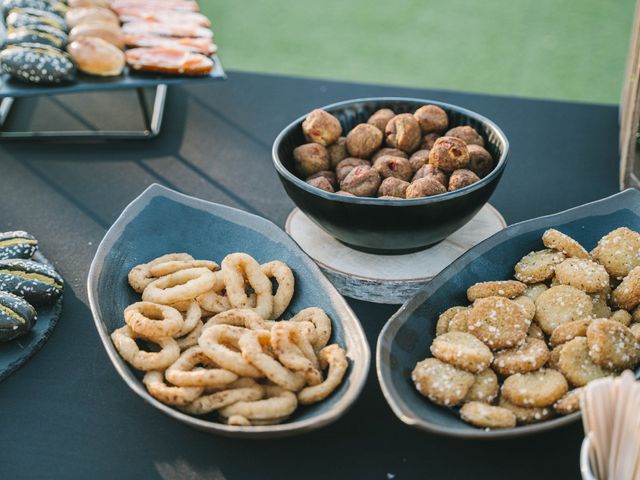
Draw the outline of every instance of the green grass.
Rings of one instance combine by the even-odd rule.
[[[353,81],[594,102],[619,102],[626,62],[634,5],[634,0],[448,0],[393,0],[384,2],[368,0],[309,0],[251,1],[201,0],[204,12],[211,17],[224,66],[231,69],[290,74]]]

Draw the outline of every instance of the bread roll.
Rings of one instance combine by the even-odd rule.
[[[125,56],[122,51],[110,43],[100,38],[94,37],[81,37],[69,44],[67,48],[68,52],[79,70],[90,75],[103,76],[116,76],[121,74],[125,64]]]
[[[109,22],[91,22],[89,23],[83,23],[76,26],[69,32],[69,41],[71,42],[83,37],[95,37],[100,38],[108,42],[122,50],[125,47],[124,38],[119,25]]]
[[[79,8],[73,8],[68,10],[65,17],[66,22],[70,29],[77,25],[85,23],[102,22],[114,23],[114,24],[119,26],[119,18],[114,12],[106,8],[98,7],[83,7]]]
[[[109,4],[108,0],[68,0],[67,4],[70,8],[87,7],[98,7],[109,8]]]

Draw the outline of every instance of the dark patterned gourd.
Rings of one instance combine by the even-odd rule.
[[[22,336],[31,330],[36,322],[37,316],[35,309],[25,300],[17,296],[7,292],[0,291],[0,342],[6,342]]]
[[[20,296],[30,303],[36,306],[40,305],[51,304],[62,294],[64,287],[63,279],[52,267],[32,260],[14,259],[0,260],[0,290]]]
[[[0,260],[16,258],[29,259],[34,255],[37,249],[38,243],[37,239],[25,231],[11,231],[0,233]]]
[[[75,72],[75,66],[67,54],[53,47],[40,44],[24,43],[19,45],[11,45],[0,52],[0,65],[3,71],[7,73],[14,79],[33,84],[55,84],[70,80]]]
[[[7,28],[15,28],[38,25],[46,25],[67,32],[67,27],[65,19],[59,15],[54,13],[30,8],[14,8],[9,13],[5,21]]]
[[[18,8],[29,8],[54,13],[60,16],[64,16],[68,8],[65,4],[56,0],[2,0],[1,7],[3,13],[3,17],[6,18],[11,10]]]
[[[67,35],[59,29],[45,25],[33,25],[14,28],[10,27],[6,37],[4,46],[28,44],[29,43],[47,45],[58,49],[62,49],[66,46],[68,39]]]

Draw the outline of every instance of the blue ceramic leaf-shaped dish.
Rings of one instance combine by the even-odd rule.
[[[262,437],[291,435],[311,430],[333,422],[346,412],[361,392],[367,375],[370,359],[369,347],[360,323],[345,301],[314,264],[284,232],[268,220],[228,207],[186,196],[158,185],[152,185],[128,206],[107,233],[98,248],[89,272],[88,291],[91,308],[97,329],[107,353],[118,373],[134,392],[164,413],[190,426],[213,433],[241,437]],[[286,262],[293,270],[296,280],[295,294],[284,319],[305,307],[316,306],[323,308],[333,320],[333,333],[331,341],[346,347],[350,361],[349,370],[341,386],[327,400],[311,406],[298,409],[286,423],[270,426],[237,427],[225,425],[204,417],[190,416],[159,402],[149,395],[141,381],[142,374],[131,367],[118,355],[108,334],[124,324],[123,309],[140,298],[127,284],[127,274],[132,267],[166,253],[187,252],[197,258],[214,260],[219,263],[226,254],[238,251],[247,252],[261,263],[276,259]]]
[[[379,335],[376,356],[377,375],[385,398],[398,418],[406,424],[433,433],[470,438],[500,438],[530,434],[556,428],[578,420],[580,412],[536,424],[509,429],[486,431],[472,427],[461,420],[456,411],[435,405],[419,394],[410,379],[410,373],[417,362],[431,355],[429,348],[435,336],[435,324],[440,313],[452,306],[468,304],[465,290],[476,282],[512,278],[514,265],[528,252],[543,248],[541,237],[546,228],[555,228],[573,237],[588,250],[592,249],[601,237],[618,227],[625,226],[640,232],[640,191],[629,189],[615,195],[559,213],[522,222],[508,227],[468,251],[440,273],[422,290],[404,304],[387,323]]]

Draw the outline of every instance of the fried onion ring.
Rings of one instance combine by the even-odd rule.
[[[175,340],[170,337],[161,338],[153,341],[160,346],[161,350],[157,352],[148,352],[140,350],[134,339],[138,337],[127,324],[111,333],[111,338],[117,350],[124,359],[135,368],[142,371],[157,370],[163,370],[173,363],[180,355],[180,350]]]
[[[290,319],[297,322],[304,321],[309,321],[315,326],[316,336],[315,340],[312,343],[316,351],[319,351],[326,346],[331,336],[332,329],[331,320],[321,308],[311,307],[302,310]]]
[[[277,386],[263,386],[264,390],[266,394],[267,398],[262,400],[252,401],[241,401],[220,409],[220,414],[224,417],[231,417],[237,415],[243,416],[253,422],[255,420],[269,420],[288,416],[296,409],[298,402],[295,394],[288,390]]]
[[[219,265],[215,262],[207,260],[174,260],[152,265],[149,268],[149,272],[152,277],[162,277],[178,271],[193,268],[206,268],[214,272],[219,269]]]
[[[183,326],[181,330],[172,337],[176,338],[183,337],[195,329],[200,321],[202,316],[202,311],[196,300],[192,300],[187,308],[183,317]]]
[[[147,301],[164,304],[170,304],[187,300],[194,299],[198,296],[210,290],[216,282],[216,279],[213,272],[205,268],[193,268],[189,269],[181,270],[153,281],[147,286],[142,294],[142,300]]]
[[[239,415],[235,415],[230,417],[226,420],[228,425],[233,426],[251,426],[251,422],[245,417]]]
[[[203,415],[219,409],[242,401],[246,402],[250,402],[262,399],[264,395],[264,391],[263,387],[251,379],[243,378],[226,386],[224,389],[210,394],[201,396],[188,405],[182,407],[182,410],[189,414],[198,415]]]
[[[194,259],[191,255],[184,253],[171,253],[156,258],[147,263],[135,266],[128,274],[128,281],[131,287],[138,293],[142,293],[147,286],[154,280],[150,272],[150,268],[156,265],[170,261],[189,261]]]
[[[318,385],[307,387],[301,390],[298,394],[298,399],[301,405],[307,405],[316,403],[325,399],[340,385],[348,367],[348,362],[346,358],[346,352],[338,344],[332,344],[322,349],[320,353],[320,360],[323,367],[328,365],[329,370],[325,381]]]
[[[204,388],[196,387],[177,387],[168,385],[164,382],[162,372],[160,371],[148,371],[143,378],[143,382],[152,396],[163,403],[174,406],[183,406],[192,402],[202,394]]]
[[[285,415],[285,416],[267,419],[254,419],[249,422],[253,426],[261,426],[274,425],[282,423],[288,419],[290,415]]]
[[[279,360],[284,366],[293,371],[301,373],[305,378],[307,385],[317,385],[321,383],[323,379],[322,374],[319,370],[319,365],[314,353],[315,363],[305,356],[301,350],[296,344],[294,339],[304,339],[304,336],[300,335],[301,325],[297,322],[279,322],[271,329],[271,345]]]
[[[198,345],[198,340],[201,334],[203,327],[203,321],[198,321],[195,328],[191,332],[184,336],[175,339],[181,351],[183,351],[193,346]]]
[[[268,277],[262,272],[261,267],[250,255],[243,253],[234,253],[226,256],[221,262],[226,292],[227,296],[232,307],[237,308],[251,308],[250,300],[245,289],[245,276],[250,286],[254,291],[256,295],[256,307],[251,309],[267,320],[271,317],[273,310],[273,303],[272,284]]]
[[[182,313],[186,313],[191,305],[192,301],[193,300],[187,300],[174,303],[172,303],[167,305],[177,310]]]
[[[296,322],[298,328],[292,331],[293,341],[307,359],[312,362],[313,366],[319,369],[319,363],[317,354],[313,346],[313,343],[316,338],[316,330],[314,325],[310,322],[305,321]]]
[[[231,309],[224,312],[220,313],[209,319],[205,325],[205,328],[215,325],[220,325],[222,324],[242,327],[253,330],[269,330],[270,327],[263,318],[254,311],[250,309]]]
[[[165,376],[168,381],[174,385],[186,387],[208,387],[220,385],[227,385],[237,380],[238,376],[234,373],[219,367],[207,356],[206,356],[200,346],[194,346],[183,352],[180,356],[165,372]],[[195,368],[202,364],[212,368]]]
[[[243,358],[257,368],[270,380],[274,383],[282,387],[292,391],[297,391],[303,388],[305,384],[304,376],[298,373],[294,373],[282,365],[268,354],[263,351],[262,342],[270,342],[270,333],[266,331],[245,330],[238,343],[242,353]]]
[[[135,303],[127,307],[124,311],[124,317],[127,324],[136,334],[149,339],[159,339],[165,337],[173,337],[181,331],[185,323],[182,316],[179,311],[169,306],[143,301]]]
[[[262,272],[269,278],[275,278],[278,285],[275,293],[273,296],[273,310],[270,317],[272,319],[278,319],[284,312],[288,306],[293,296],[294,292],[295,281],[293,273],[289,267],[283,262],[275,260],[261,265]]]
[[[220,313],[232,308],[228,298],[224,295],[225,287],[224,279],[221,271],[214,272],[216,280],[214,285],[211,290],[197,297],[197,300],[201,306],[201,307],[210,312],[215,313]]]
[[[249,330],[241,327],[226,325],[214,325],[204,329],[198,341],[205,354],[217,364],[224,368],[233,372],[240,376],[254,378],[260,378],[264,376],[261,371],[244,358],[240,352],[230,347],[239,348],[239,341],[243,334]]]

